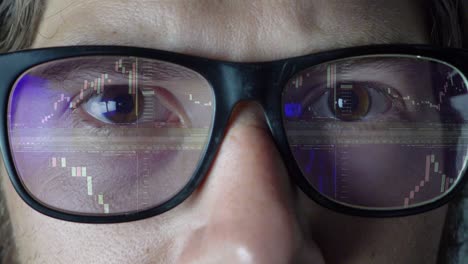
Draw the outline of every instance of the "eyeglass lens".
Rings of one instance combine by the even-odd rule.
[[[416,56],[366,56],[340,60],[311,67],[299,73],[287,83],[283,93],[283,120],[290,148],[300,169],[314,189],[336,202],[359,208],[374,209],[398,209],[417,206],[441,197],[453,188],[465,171],[467,155],[466,128],[468,95],[466,79],[459,70],[442,62]]]
[[[135,57],[93,56],[57,60],[33,67],[19,77],[11,92],[8,107],[8,131],[13,160],[19,177],[26,190],[40,203],[60,211],[86,215],[100,215],[136,212],[160,205],[170,199],[186,186],[197,167],[207,144],[214,113],[214,94],[208,81],[192,70],[169,62]],[[467,146],[463,138],[468,99],[466,78],[454,67],[439,61],[413,56],[376,56],[350,58],[318,65],[300,72],[287,82],[282,95],[283,123],[291,151],[298,166],[312,187],[334,201],[354,207],[377,209],[394,209],[420,205],[441,197],[455,186],[465,170]]]
[[[214,102],[212,89],[208,82],[196,72],[181,66],[157,60],[131,57],[99,56],[64,59],[50,62],[31,68],[18,79],[11,93],[8,108],[8,129],[12,155],[17,172],[26,190],[40,203],[60,211],[86,215],[99,215],[135,212],[158,206],[170,199],[185,187],[195,171],[207,142],[212,121]]]

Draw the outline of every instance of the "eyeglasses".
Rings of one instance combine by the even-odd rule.
[[[68,221],[96,223],[126,222],[161,214],[179,204],[193,192],[207,173],[223,138],[231,111],[240,100],[256,100],[264,107],[267,123],[292,179],[311,199],[328,208],[348,214],[377,217],[398,216],[420,213],[444,205],[462,186],[465,178],[467,154],[468,82],[465,75],[468,71],[468,53],[463,50],[437,48],[419,45],[380,45],[345,49],[265,63],[231,63],[149,49],[111,46],[62,47],[23,51],[0,55],[0,85],[1,115],[7,119],[2,123],[0,141],[5,165],[15,189],[27,204],[43,214]]]

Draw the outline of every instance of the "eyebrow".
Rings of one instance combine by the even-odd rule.
[[[416,56],[405,56],[400,58],[382,57],[387,59],[372,61],[350,60],[348,64],[350,75],[348,78],[338,78],[342,83],[365,82],[379,84],[393,88],[389,92],[393,91],[398,93],[400,98],[410,98],[417,94],[419,98],[426,97],[433,99],[434,88],[430,79],[421,77],[424,73],[431,74],[430,67],[424,67],[419,70],[413,69],[416,67],[415,62]],[[327,77],[327,67],[333,65],[333,61],[317,65],[316,72],[324,77]],[[327,78],[320,79],[321,83],[315,83],[319,85],[326,86]],[[336,60],[336,64],[340,62],[346,63],[347,59]],[[417,83],[413,82],[416,78],[420,81]],[[432,61],[428,60],[422,62],[427,63]],[[401,58],[405,58],[410,60],[401,60]],[[338,72],[339,75],[343,74]]]
[[[430,70],[428,66],[431,61],[427,60],[421,61],[423,64],[415,61],[416,57],[417,56],[399,57],[392,58],[388,57],[384,60],[366,63],[361,63],[363,64],[354,66],[360,68],[358,74],[361,74],[364,70],[368,79],[377,79],[381,82],[384,82],[397,90],[403,96],[407,95],[407,93],[417,93],[420,95],[421,89],[424,85],[423,84],[428,82],[427,78],[420,78],[424,74],[429,74]],[[417,77],[420,81],[417,85],[414,81]],[[432,88],[427,87],[427,92],[432,92]],[[418,66],[418,70],[414,68]],[[406,60],[401,60],[402,58]]]
[[[422,59],[412,55],[398,54],[370,54],[370,55],[350,57],[337,60],[333,61],[325,62],[311,67],[315,67],[319,71],[326,71],[328,66],[337,63],[342,63],[352,71],[362,70],[366,70],[374,72],[376,71],[385,70],[386,73],[406,73],[417,74],[417,72],[413,71],[414,67],[414,59]],[[421,60],[421,62],[427,63],[431,62],[430,57],[426,60]],[[368,60],[376,60],[374,61],[363,61],[359,59]],[[311,54],[312,57],[315,54]]]
[[[377,59],[376,61],[351,63],[351,68],[356,68],[365,69],[372,72],[382,72],[383,69],[387,73],[403,73],[407,75],[410,74],[415,74],[418,72],[414,71],[415,63],[414,59],[418,58],[415,56],[398,55],[398,54],[387,56],[386,55],[382,56],[381,54],[376,54],[375,57]],[[423,63],[429,63],[429,60],[424,60]],[[372,55],[368,57],[372,60]],[[383,58],[383,60],[378,60],[379,58]]]
[[[111,72],[120,73],[119,76],[114,75],[113,77],[122,77],[122,81],[129,76],[120,76],[125,74],[125,66],[121,66],[126,63],[127,69],[131,69],[130,63],[134,63],[138,62],[136,71],[139,73],[139,80],[144,81],[157,79],[158,81],[179,80],[190,80],[197,77],[193,71],[182,66],[170,62],[166,62],[161,60],[142,57],[124,56],[93,55],[91,56],[83,56],[75,58],[68,58],[60,59],[42,64],[37,69],[35,66],[27,71],[33,69],[34,73],[50,80],[64,81],[65,80],[80,78],[84,80],[87,79],[96,79],[102,74]],[[121,71],[114,71],[115,64],[120,64]],[[47,67],[40,67],[47,64]],[[103,62],[108,64],[102,65]]]

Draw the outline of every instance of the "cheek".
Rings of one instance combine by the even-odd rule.
[[[5,195],[13,229],[14,239],[18,250],[21,263],[62,263],[66,259],[72,259],[78,263],[106,263],[110,261],[121,263],[172,263],[176,258],[175,254],[179,252],[178,248],[182,247],[184,238],[192,230],[196,230],[196,226],[203,222],[203,217],[190,210],[190,199],[176,208],[162,215],[140,221],[120,224],[99,225],[74,223],[57,220],[43,215],[30,208],[17,194],[8,178],[5,169],[2,164],[0,174],[1,186]]]
[[[447,211],[447,206],[419,215],[397,218],[368,218],[356,217],[335,213],[316,204],[301,193],[299,200],[299,207],[301,226],[305,235],[310,239],[315,240],[322,251],[326,260],[334,263],[435,263],[442,231]]]

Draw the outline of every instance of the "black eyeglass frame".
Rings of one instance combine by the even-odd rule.
[[[321,194],[311,186],[303,175],[291,152],[283,125],[282,94],[287,82],[297,73],[315,65],[346,58],[369,55],[408,55],[425,57],[449,63],[459,69],[464,75],[468,77],[468,50],[435,47],[427,45],[373,45],[347,48],[269,62],[249,63],[240,63],[221,61],[165,51],[143,48],[120,46],[80,46],[60,47],[26,50],[10,53],[0,54],[0,106],[0,116],[4,117],[0,125],[0,145],[5,166],[14,187],[22,199],[35,210],[51,217],[68,221],[86,223],[118,223],[143,219],[163,213],[182,203],[199,185],[209,170],[224,137],[232,110],[237,103],[248,100],[256,101],[263,107],[270,132],[294,183],[313,200],[322,206],[341,213],[366,217],[391,217],[411,215],[425,212],[446,204],[462,189],[466,182],[466,170],[455,187],[449,192],[435,200],[419,206],[392,210],[381,210],[350,207],[334,201]],[[212,126],[207,144],[195,171],[186,186],[173,197],[161,205],[141,211],[117,215],[95,216],[72,214],[52,209],[34,199],[21,183],[14,165],[8,138],[7,117],[8,100],[12,87],[21,74],[33,66],[59,59],[96,55],[107,56],[129,56],[160,60],[180,65],[195,71],[205,78],[212,87],[214,95],[214,114]]]

